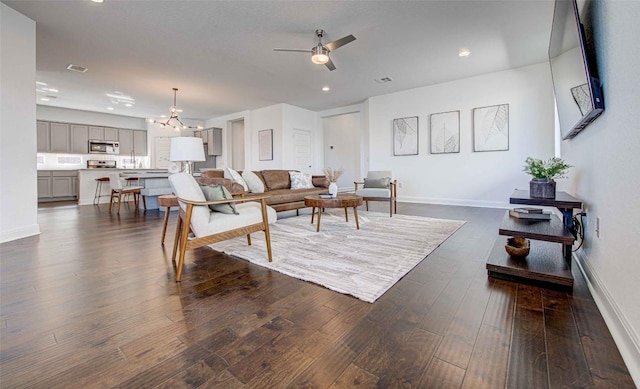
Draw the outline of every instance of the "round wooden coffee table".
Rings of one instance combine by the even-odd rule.
[[[317,232],[320,232],[320,226],[322,209],[327,208],[344,208],[345,212],[345,219],[348,223],[348,219],[347,208],[353,208],[357,229],[359,229],[359,221],[357,213],[357,207],[363,204],[363,197],[352,194],[338,194],[336,198],[322,198],[318,195],[311,195],[304,198],[306,207],[312,207],[311,225],[314,223],[314,217],[316,212],[316,208],[318,209],[317,216]]]

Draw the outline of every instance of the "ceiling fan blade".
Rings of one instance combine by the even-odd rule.
[[[357,39],[353,35],[349,35],[324,45],[325,47],[331,51],[333,51],[340,47],[345,45]]]
[[[290,49],[274,48],[274,51],[278,51],[295,52],[300,52],[311,53],[312,51],[313,50],[294,49]]]
[[[336,68],[331,59],[329,58],[328,62],[324,65],[331,71],[332,71],[336,69]]]

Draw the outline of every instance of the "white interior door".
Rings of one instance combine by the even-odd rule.
[[[330,167],[333,169],[343,169],[343,174],[339,179],[337,183],[340,190],[353,190],[353,182],[362,180],[360,173],[361,146],[360,145],[361,132],[360,127],[360,112],[345,114],[322,118],[322,128],[324,136],[324,167]]]
[[[294,169],[302,172],[309,173],[312,171],[312,164],[311,131],[298,129],[293,129],[293,144],[294,150],[293,154],[294,160]]]
[[[245,170],[245,152],[244,141],[245,135],[244,120],[232,121],[231,126],[232,132],[231,136],[232,140],[232,158],[231,165],[233,169],[238,170]]]

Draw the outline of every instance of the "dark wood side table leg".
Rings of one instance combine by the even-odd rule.
[[[359,231],[359,219],[357,213],[357,207],[354,206],[353,208],[354,212],[354,215],[356,223],[357,228]],[[345,210],[346,212],[346,207]]]
[[[345,213],[345,219],[348,224],[348,215],[347,208],[349,207],[345,207],[344,209]]]
[[[321,215],[320,208],[318,208],[317,226],[317,232],[321,231],[320,230]]]
[[[312,211],[311,222],[312,225],[314,223],[314,219],[316,208],[317,207],[312,207]]]

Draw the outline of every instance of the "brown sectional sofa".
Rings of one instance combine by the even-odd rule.
[[[260,171],[253,171],[262,181],[265,185],[265,194],[270,195],[265,202],[278,212],[290,210],[295,210],[306,207],[304,203],[304,197],[309,195],[327,192],[329,181],[325,176],[312,176],[312,181],[315,188],[301,189],[291,189],[291,184],[289,170],[264,170]],[[199,181],[204,184],[222,184],[228,188],[232,193],[242,193],[244,190],[241,184],[233,183],[230,179],[224,178],[224,170],[204,171]],[[245,197],[250,197],[252,193],[244,193]]]

